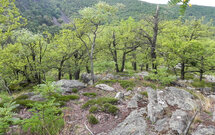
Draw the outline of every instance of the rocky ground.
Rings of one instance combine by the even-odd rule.
[[[82,79],[86,84],[76,81],[62,80],[57,83],[64,92],[65,95],[70,95],[72,88],[78,88],[78,94],[81,99],[67,102],[66,107],[68,108],[64,112],[65,126],[61,134],[62,135],[215,135],[215,96],[211,89],[207,90],[209,88],[200,89],[189,86],[190,80],[178,81],[172,86],[154,89],[150,87],[141,85],[145,81],[139,77],[143,77],[148,74],[145,72],[137,74],[138,78],[132,77],[123,77],[111,75],[102,76],[104,80],[116,79],[125,80],[130,80],[135,82],[136,86],[129,91],[125,89],[118,83],[106,84],[86,85],[90,83],[86,75],[82,76]],[[100,97],[113,97],[119,100],[116,106],[120,109],[116,115],[109,114],[101,111],[94,113],[95,117],[99,120],[99,123],[95,125],[90,124],[87,119],[89,113],[89,109],[83,109],[81,105],[92,99],[96,99]],[[97,97],[91,97],[83,96],[84,92],[92,93],[96,93]],[[24,108],[20,113],[24,118],[29,116]],[[97,80],[101,79],[101,76],[97,76]]]

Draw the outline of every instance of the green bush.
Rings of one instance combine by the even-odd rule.
[[[92,98],[97,96],[97,94],[95,93],[83,93],[83,95],[88,97],[92,97]]]
[[[78,91],[78,89],[77,88],[73,88],[72,91],[73,93],[77,93]]]
[[[64,125],[63,114],[61,109],[56,106],[58,106],[55,102],[54,100],[50,100],[45,103],[42,104],[37,102],[38,103],[35,103],[33,108],[30,110],[32,113],[33,114],[31,118],[23,120],[22,129],[26,132],[30,131],[32,134],[49,135],[54,135],[59,134]]]
[[[106,103],[115,104],[117,104],[118,101],[119,100],[111,97],[101,97],[97,99],[93,99],[88,101],[84,104],[83,103],[82,108],[87,108],[93,105],[97,105],[96,104],[101,106],[102,105]]]
[[[18,96],[15,100],[21,100],[28,99],[30,97],[27,95],[22,95]]]
[[[16,118],[13,116],[17,115],[12,111],[18,107],[17,103],[16,105],[15,102],[10,102],[8,103],[4,103],[2,108],[1,106],[0,109],[0,134],[2,135],[6,133],[7,133],[7,130],[8,132],[10,126],[12,125],[19,124],[21,122],[19,118]]]
[[[105,103],[103,106],[102,111],[107,112],[105,113],[109,113],[115,115],[116,115],[119,109],[115,106],[109,103]]]
[[[147,91],[143,91],[145,92],[141,92],[140,94],[146,97],[148,97],[148,95]]]
[[[213,84],[209,82],[203,81],[205,80],[200,81],[195,79],[194,82],[191,83],[192,86],[199,88],[212,87],[213,87]]]
[[[119,83],[124,89],[131,88],[135,87],[135,82],[132,80],[101,80],[96,84],[106,84],[113,85],[115,83]]]
[[[148,74],[150,75],[144,78],[147,80],[156,81],[163,85],[168,85],[175,81],[176,80],[176,76],[172,75],[171,75],[168,73],[166,68],[160,68],[162,69],[158,69],[156,72],[155,70],[152,72]]]
[[[129,87],[128,86],[127,91],[130,91],[134,89],[130,87]]]
[[[94,125],[99,123],[99,122],[94,115],[90,114],[92,115],[88,115],[87,118],[89,123]]]
[[[23,99],[19,100],[14,100],[14,102],[17,102],[15,103],[21,105],[18,107],[23,108],[28,108],[28,109],[33,107],[36,102],[41,102],[39,101],[25,100],[26,99],[22,100]]]
[[[91,106],[91,108],[89,110],[90,113],[95,113],[100,109],[96,106]]]

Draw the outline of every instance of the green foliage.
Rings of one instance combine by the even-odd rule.
[[[24,120],[22,126],[24,131],[26,132],[30,130],[30,131],[32,134],[36,134],[47,135],[45,134],[55,135],[59,133],[63,127],[64,125],[63,114],[61,114],[61,109],[56,106],[58,105],[54,103],[54,100],[51,100],[47,102],[42,104],[38,103],[35,103],[33,108],[30,110],[33,114],[33,116],[31,118],[27,119]]]
[[[140,93],[142,95],[146,97],[148,97],[148,95],[147,91],[144,91]]]
[[[109,113],[115,115],[118,113],[119,109],[115,106],[109,103],[105,103],[102,108],[102,112],[103,111],[107,113]]]
[[[19,108],[28,108],[28,109],[33,107],[35,104],[36,103],[41,101],[35,101],[24,99],[18,99],[20,100],[16,99],[14,101],[15,103],[20,105]]]
[[[83,93],[83,95],[88,97],[92,97],[92,98],[97,96],[97,94],[95,93]]]
[[[57,95],[59,96],[55,96],[57,102],[58,101],[62,101],[67,102],[67,101],[79,99],[79,96],[77,95]]]
[[[73,93],[77,93],[78,91],[78,89],[77,88],[73,88],[72,91]]]
[[[96,83],[98,84],[107,84],[111,85],[115,83],[119,83],[124,89],[129,88],[130,89],[134,87],[135,87],[135,82],[132,80],[100,80],[100,81]]]
[[[88,122],[91,124],[95,125],[99,123],[99,122],[94,115],[91,114],[87,116]]]
[[[97,99],[93,99],[88,101],[84,104],[83,104],[82,108],[87,108],[93,105],[97,105],[96,104],[100,106],[106,103],[115,104],[119,103],[118,102],[118,99],[117,99],[110,97],[101,97]]]
[[[0,107],[0,134],[2,135],[6,133],[7,133],[8,130],[11,125],[19,124],[20,121],[21,123],[20,119],[15,117],[16,114],[12,111],[19,106],[16,104],[14,103],[16,102],[7,102],[9,103],[4,103],[3,107]]]
[[[22,95],[18,96],[15,100],[21,100],[28,99],[30,97],[27,95]]]
[[[176,80],[176,76],[171,75],[168,73],[166,68],[163,68],[159,69],[157,71],[153,71],[153,72],[148,75],[150,76],[148,76],[144,79],[155,81],[157,81],[163,85],[168,85],[172,83],[172,82]]]
[[[197,88],[199,88],[212,87],[213,85],[214,84],[209,82],[203,81],[205,80],[200,81],[196,79],[191,83],[192,85],[193,86]]]
[[[91,106],[89,110],[90,113],[95,113],[100,109],[96,106]]]

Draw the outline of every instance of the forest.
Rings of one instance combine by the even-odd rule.
[[[215,108],[211,107],[215,104],[215,99],[209,100],[206,96],[215,94],[215,46],[214,7],[189,6],[189,0],[184,0],[181,6],[158,5],[137,1],[126,0],[123,2],[119,0],[106,0],[102,2],[95,0],[66,0],[62,1],[56,0],[0,0],[0,7],[0,131],[0,135],[8,134],[51,135],[95,135],[103,132],[112,135],[119,135],[140,133],[147,134],[166,134],[174,130],[173,135],[180,134],[189,135],[187,134],[201,135],[197,129],[191,126],[204,121],[203,115],[211,120],[213,115],[214,120],[211,125],[215,126]],[[182,130],[177,126],[164,130],[155,130],[138,129],[140,125],[134,126],[135,133],[129,130],[131,128],[120,125],[125,118],[123,114],[127,116],[132,110],[122,110],[123,103],[128,104],[135,99],[132,94],[136,95],[139,93],[143,98],[137,100],[139,108],[146,107],[148,111],[143,121],[149,121],[153,126],[160,119],[158,115],[159,111],[164,110],[164,116],[171,116],[170,122],[178,110],[171,110],[170,104],[184,113],[189,110],[192,115],[193,119],[186,119],[185,126]],[[151,101],[153,91],[169,91],[174,93],[181,92],[180,96],[175,95],[174,100],[170,102],[165,98],[168,107],[160,107],[158,103]],[[80,118],[81,112],[84,118],[79,121],[79,125],[69,123],[75,117]],[[106,129],[99,128],[99,123],[103,127],[115,118],[116,123]],[[199,106],[192,110],[181,102],[191,104],[191,100]],[[111,118],[105,122],[101,121],[106,113]],[[179,1],[171,0],[170,4],[175,5]],[[208,135],[215,134],[213,127]],[[181,99],[189,94],[193,97]],[[146,99],[147,105],[141,101]],[[126,97],[127,92],[133,93]],[[134,119],[128,119],[131,124]],[[207,76],[213,78],[208,81]],[[111,130],[119,124],[117,129]],[[67,116],[71,119],[68,123]],[[105,89],[101,93],[99,89]],[[158,109],[149,110],[154,107]],[[83,122],[86,118],[87,122]]]

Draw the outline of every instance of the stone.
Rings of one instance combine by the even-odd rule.
[[[206,127],[202,125],[199,125],[197,129],[192,135],[215,135],[215,127],[214,126],[210,126]]]
[[[30,96],[30,100],[35,101],[44,101],[46,99],[41,95],[35,95],[31,97]]]
[[[168,104],[172,106],[178,105],[177,106],[177,107],[183,110],[192,110],[196,108],[197,104],[193,99],[193,95],[192,95],[188,92],[182,89],[180,89],[173,87],[167,87],[165,91],[165,94],[164,99],[167,103]]]
[[[159,132],[166,131],[168,131],[169,127],[169,118],[165,118],[158,120],[155,124],[155,130]]]
[[[210,95],[212,91],[212,88],[206,87],[204,88],[200,88],[200,91],[205,95]]]
[[[137,76],[143,78],[149,75],[149,73],[145,71],[142,72],[134,74],[136,75],[134,76]]]
[[[178,134],[182,134],[185,130],[189,121],[189,117],[187,113],[185,111],[181,110],[177,109],[179,110],[177,110],[174,112],[173,113],[169,122],[170,128],[175,131],[177,131]]]
[[[91,74],[86,73],[82,73],[84,74],[81,74],[81,80],[84,82],[82,83],[87,83],[88,84],[91,80]],[[102,78],[102,76],[100,75],[94,75],[94,78],[95,82]]]
[[[133,92],[129,91],[125,93],[124,96],[128,96],[132,94],[132,93]]]
[[[56,85],[68,90],[68,89],[77,88],[79,89],[87,87],[85,85],[85,84],[77,80],[66,80],[62,79],[64,80],[60,80],[55,83]]]
[[[98,88],[102,90],[109,91],[114,91],[115,89],[105,84],[99,84],[94,87]]]
[[[118,92],[115,97],[116,99],[123,100],[124,98],[124,94],[122,92]]]
[[[213,113],[213,117],[212,121],[215,122],[215,104],[214,106]]]
[[[29,93],[25,93],[22,95],[28,95],[26,96],[31,97],[35,95],[35,93],[33,92],[27,92]]]
[[[139,101],[144,97],[140,94],[136,93],[131,99],[128,103],[127,106],[127,108],[134,109],[134,108],[138,108],[138,101]]]
[[[113,129],[113,130],[109,132],[109,135],[145,135],[147,134],[146,130],[147,128],[147,124],[143,116],[145,114],[147,114],[146,109],[147,108],[141,108],[140,110],[136,110],[132,111],[126,119],[121,123],[117,125],[118,126]]]
[[[156,90],[153,89],[149,87],[147,87],[146,90],[148,94],[148,97],[149,103],[157,103],[157,94]]]
[[[212,82],[215,82],[215,76],[211,75],[204,75],[204,76],[206,80],[206,81],[214,83]]]
[[[149,104],[147,106],[148,114],[148,118],[149,116],[150,121],[154,123],[155,122],[160,118],[162,118],[164,114],[164,108],[160,105],[156,103],[149,102]]]

